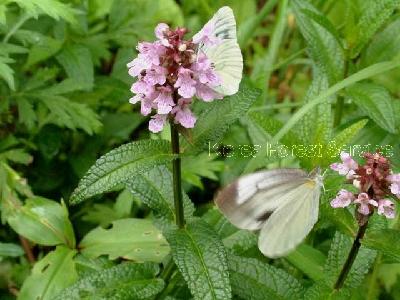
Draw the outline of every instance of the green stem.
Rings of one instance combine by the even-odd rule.
[[[334,289],[338,290],[343,287],[343,285],[349,273],[358,253],[361,245],[361,240],[364,236],[366,229],[367,229],[368,221],[363,224],[365,225],[360,226],[358,232],[348,256],[346,261],[342,269],[334,286]]]
[[[176,223],[179,228],[183,228],[185,224],[184,218],[184,214],[182,196],[181,172],[181,159],[179,156],[180,152],[179,139],[179,134],[176,123],[175,125],[171,119],[170,125],[171,131],[171,137],[172,153],[177,155],[177,157],[173,159],[172,163],[173,165],[173,182],[174,202],[176,219]]]

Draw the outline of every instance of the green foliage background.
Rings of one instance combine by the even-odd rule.
[[[326,167],[337,158],[338,153],[350,145],[359,153],[362,145],[370,145],[369,151],[379,149],[391,158],[394,171],[400,171],[400,68],[400,2],[396,0],[267,0],[65,0],[0,0],[0,201],[2,225],[0,231],[0,299],[40,299],[334,299],[400,299],[400,217],[390,222],[373,215],[360,252],[342,290],[331,289],[344,263],[357,227],[351,209],[331,209],[328,203],[344,183],[342,179],[328,173],[325,182],[326,190],[321,200],[319,221],[305,242],[285,258],[270,260],[259,254],[255,233],[238,230],[228,223],[211,204],[215,191],[241,174],[261,168],[300,167],[310,170],[316,166]],[[139,41],[154,40],[153,28],[160,22],[186,27],[195,33],[224,4],[233,8],[238,26],[238,40],[244,56],[244,78],[238,94],[212,103],[196,103],[194,109],[199,120],[187,140],[182,137],[185,229],[175,229],[170,163],[171,159],[168,128],[158,135],[148,133],[146,119],[129,102],[131,81],[125,65],[136,56],[135,47]],[[288,156],[264,151],[271,144],[282,149],[294,149]],[[254,158],[244,145],[259,145],[262,150]],[[310,147],[318,144],[317,156]]]

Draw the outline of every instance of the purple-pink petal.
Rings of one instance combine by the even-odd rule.
[[[149,122],[149,130],[155,133],[162,131],[163,128],[166,122],[166,115],[163,115],[157,114],[153,116]]]
[[[387,217],[385,218],[389,218],[391,219],[395,218],[395,206],[393,202],[387,199],[381,199],[383,200],[379,200],[378,213],[379,215],[383,215]]]

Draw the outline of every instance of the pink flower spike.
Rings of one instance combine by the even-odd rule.
[[[178,74],[178,78],[174,86],[175,87],[179,88],[178,91],[179,95],[180,95],[185,98],[190,98],[194,96],[196,92],[196,88],[195,87],[196,81],[191,78],[192,70],[181,67]]]
[[[378,205],[378,203],[374,200],[369,198],[368,194],[366,193],[361,193],[357,196],[359,197],[355,200],[354,199],[354,203],[360,204],[359,209],[358,207],[358,212],[364,215],[368,215],[371,213],[369,205],[371,205],[377,207]]]
[[[343,190],[340,190],[336,198],[331,201],[330,203],[333,208],[337,208],[341,207],[342,208],[346,207],[351,204],[351,203],[355,198],[354,194],[346,190],[342,189]]]
[[[153,116],[152,116],[150,121],[149,122],[149,130],[155,133],[162,131],[163,128],[166,122],[166,119],[167,115],[163,115],[157,114]]]
[[[192,39],[194,44],[198,44],[202,43],[208,46],[218,45],[222,40],[220,38],[216,37],[214,33],[215,25],[213,20],[209,20],[199,32],[194,35]]]
[[[393,202],[387,199],[381,199],[383,200],[379,200],[378,207],[378,214],[381,215],[385,215],[387,219],[388,218],[392,219],[395,218],[395,206]]]

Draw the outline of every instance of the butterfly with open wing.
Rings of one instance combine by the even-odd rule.
[[[274,258],[285,256],[301,243],[311,230],[318,219],[319,205],[319,200],[323,183],[323,176],[318,168],[309,174],[300,169],[278,169],[263,171],[245,175],[241,177],[221,190],[214,201],[219,209],[232,224],[241,229],[254,230],[260,230],[258,245],[261,252],[267,257]]]

